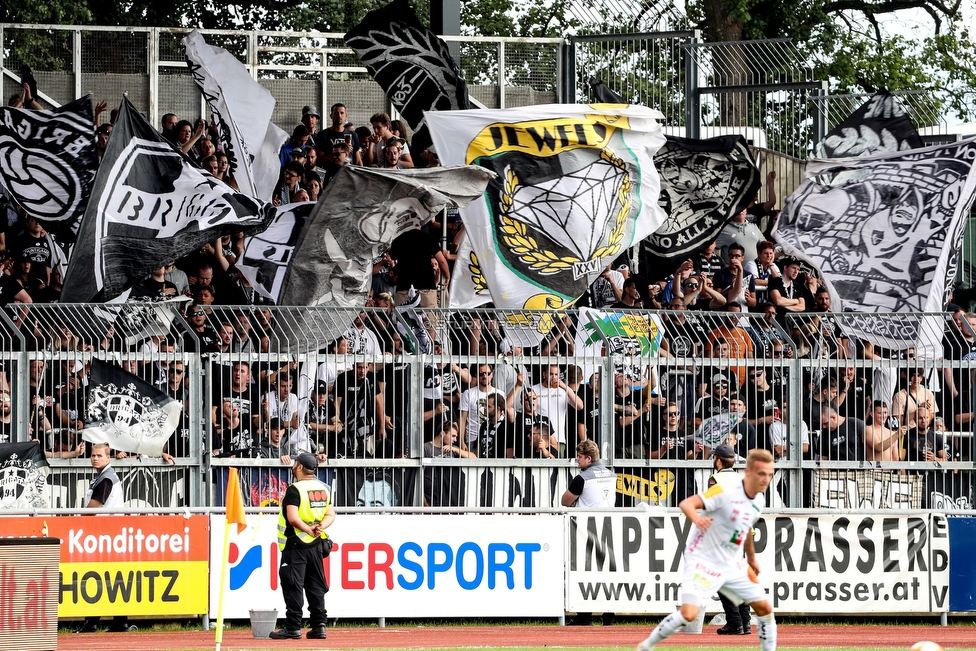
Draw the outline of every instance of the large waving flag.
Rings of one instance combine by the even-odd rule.
[[[822,158],[856,157],[886,152],[903,151],[922,147],[923,143],[915,125],[902,105],[894,95],[884,91],[875,94],[843,121],[831,130],[817,146],[816,156]]]
[[[239,231],[250,233],[265,227],[272,214],[272,206],[238,192],[193,165],[152,127],[125,97],[97,175],[92,193],[66,273],[62,293],[62,301],[76,303],[113,299],[168,261],[178,259],[223,235]]]
[[[92,357],[88,391],[87,412],[82,437],[91,443],[108,443],[113,449],[142,454],[152,457],[161,457],[166,442],[177,428],[183,404],[137,376],[119,367]]]
[[[451,56],[447,44],[432,31],[421,24],[407,0],[395,0],[391,3],[368,13],[362,22],[347,33],[343,39],[355,52],[369,72],[386,93],[393,105],[414,131],[412,146],[418,152],[428,147],[431,141],[424,117],[424,111],[442,111],[469,108],[468,90],[457,64]]]
[[[41,223],[62,242],[74,242],[91,193],[92,182],[99,163],[95,143],[93,112],[89,95],[56,109],[41,111],[0,107],[0,183],[17,204]]]
[[[208,45],[201,34],[194,30],[183,41],[190,70],[208,104],[218,128],[222,152],[227,154],[230,169],[242,192],[252,197],[269,201],[279,178],[280,166],[278,150],[287,139],[287,134],[271,122],[276,102],[270,92],[253,79],[245,66],[225,49]]]
[[[641,245],[641,270],[651,269],[655,278],[664,278],[685,260],[695,256],[717,238],[723,227],[752,201],[761,184],[759,171],[749,151],[746,141],[740,136],[723,136],[701,140],[667,136],[667,143],[657,154],[654,159],[661,181],[660,203],[668,217],[663,225]]]
[[[942,312],[955,268],[963,232],[976,189],[973,162],[976,158],[976,141],[967,141],[857,158],[814,160],[807,166],[807,177],[786,201],[774,234],[785,250],[821,269],[836,310],[862,312]],[[904,345],[914,345],[916,333],[904,331]]]
[[[481,199],[461,211],[471,251],[460,254],[452,281],[452,305],[458,305],[454,290],[463,284],[486,287],[496,307],[530,311],[526,316],[537,329],[544,330],[552,319],[536,311],[566,307],[579,298],[603,269],[628,248],[659,228],[666,216],[658,203],[660,184],[652,159],[665,141],[659,122],[660,112],[640,106],[602,105],[544,105],[516,109],[431,112],[426,115],[440,159],[448,164],[476,164],[497,173]]]
[[[393,170],[346,166],[329,184],[310,215],[293,214],[281,226],[273,224],[269,231],[251,240],[245,247],[244,265],[260,269],[264,275],[255,286],[277,291],[270,296],[280,305],[336,307],[364,307],[370,286],[373,261],[385,251],[399,234],[423,225],[447,206],[463,207],[482,194],[493,174],[474,166],[443,167],[409,170]],[[332,311],[321,320],[317,311],[290,311],[279,315],[280,338],[294,346],[310,346],[313,351],[339,336],[351,324]],[[281,235],[285,240],[272,243],[268,238]]]

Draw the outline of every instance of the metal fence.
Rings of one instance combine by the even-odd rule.
[[[210,115],[187,67],[181,41],[189,29],[0,24],[0,73],[4,100],[19,90],[21,64],[30,64],[37,79],[41,105],[58,106],[90,92],[95,101],[103,100],[116,107],[124,92],[155,126],[167,112],[191,121]],[[369,117],[379,111],[392,112],[387,97],[337,33],[200,30],[209,44],[225,48],[245,64],[253,76],[278,100],[271,120],[290,133],[300,121],[303,105],[319,107],[323,120],[328,119],[327,107],[339,102],[346,104],[349,120],[357,126],[369,125]],[[563,39],[444,36],[445,41],[458,44],[461,68],[473,100],[490,109],[558,102]]]
[[[37,305],[3,312],[4,381],[10,396],[2,430],[11,441],[39,440],[51,459],[51,504],[58,508],[80,507],[91,472],[79,431],[85,421],[89,363],[93,355],[116,363],[158,386],[183,405],[182,420],[165,448],[171,460],[130,457],[116,460],[128,507],[221,506],[228,467],[240,467],[248,505],[276,505],[289,481],[289,459],[304,450],[321,456],[320,477],[333,487],[337,506],[375,508],[446,507],[464,511],[557,508],[574,471],[576,445],[584,438],[593,439],[618,475],[618,503],[671,506],[702,487],[712,465],[708,450],[725,441],[743,458],[755,447],[773,451],[780,471],[769,498],[774,507],[973,509],[973,400],[971,351],[976,350],[976,324],[959,315],[893,315],[807,314],[778,319],[773,309],[747,314],[675,310],[627,313],[626,323],[660,336],[659,349],[634,347],[637,339],[610,332],[579,312],[332,310],[310,308],[208,307],[188,315],[124,306]]]

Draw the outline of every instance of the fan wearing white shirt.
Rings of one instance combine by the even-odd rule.
[[[560,379],[560,370],[558,365],[553,364],[548,366],[546,376],[543,382],[532,387],[532,391],[538,396],[538,403],[539,413],[549,419],[551,424],[551,434],[556,436],[559,445],[560,457],[564,457],[567,443],[566,434],[568,415],[568,409],[572,408],[579,410],[584,408],[583,402],[573,389]]]
[[[489,364],[480,364],[478,368],[478,385],[467,390],[462,393],[459,407],[460,415],[460,429],[463,433],[460,443],[462,450],[466,451],[478,438],[481,427],[487,420],[487,396],[494,394],[499,396],[502,402],[506,402],[506,396],[499,390],[492,386],[493,369]],[[515,416],[511,415],[508,420],[513,420]]]
[[[287,428],[287,435],[283,439],[281,446],[282,453],[291,456],[295,456],[302,451],[310,451],[307,430],[302,426],[299,411],[299,398],[292,390],[294,380],[290,373],[278,373],[276,377],[275,386],[262,397],[262,405],[266,422],[276,418]]]

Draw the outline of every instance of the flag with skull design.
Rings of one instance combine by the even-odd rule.
[[[855,158],[814,160],[807,166],[806,178],[787,200],[773,235],[786,252],[798,256],[822,272],[835,309],[864,313],[907,312],[942,312],[956,268],[963,230],[976,192],[976,177],[973,173],[976,142],[969,140],[959,142]],[[917,345],[920,335],[917,328],[904,328],[895,346]],[[856,335],[875,339],[868,327]]]

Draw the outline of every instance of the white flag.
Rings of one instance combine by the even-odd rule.
[[[471,251],[458,264],[452,285],[452,307],[458,294],[467,295],[460,289],[462,274],[475,277],[474,286],[484,281],[496,307],[529,312],[511,318],[542,333],[552,324],[552,318],[539,311],[565,308],[578,299],[597,276],[618,256],[660,227],[666,216],[658,204],[660,182],[652,158],[665,142],[658,120],[664,116],[647,107],[611,105],[545,105],[513,109],[428,112],[426,116],[439,157],[445,165],[472,163],[496,172],[482,198],[461,211]]]
[[[245,66],[234,56],[222,48],[209,46],[199,32],[193,31],[183,39],[189,66],[195,80],[200,87],[219,129],[221,149],[227,155],[231,171],[242,192],[255,198],[269,201],[278,181],[280,165],[277,151],[287,138],[287,134],[271,122],[276,102],[271,93],[253,79]]]

